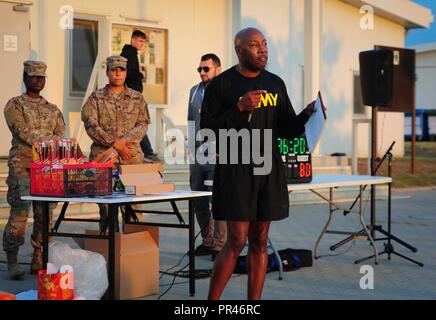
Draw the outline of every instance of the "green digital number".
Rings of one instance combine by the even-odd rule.
[[[283,148],[283,154],[286,155],[287,155],[289,151],[288,144],[288,140],[286,139],[284,139]]]
[[[306,154],[306,140],[305,138],[301,138],[300,145],[300,154]]]
[[[283,140],[280,138],[277,139],[279,144],[280,154],[283,154]]]
[[[283,155],[291,154],[298,155],[302,155],[306,154],[307,150],[307,143],[305,138],[295,138],[291,140],[286,139],[278,138],[278,145],[280,154]]]
[[[298,154],[300,143],[299,138],[295,138],[293,139],[294,141],[294,154],[298,155],[299,153]]]

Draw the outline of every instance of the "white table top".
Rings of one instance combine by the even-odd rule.
[[[379,184],[384,184],[392,182],[392,178],[388,177],[371,176],[347,175],[344,174],[340,175],[333,175],[324,174],[320,175],[315,175],[310,183],[302,183],[288,184],[288,191],[303,190],[315,189],[335,187],[353,186]],[[204,185],[207,186],[213,186],[213,180],[205,180]]]
[[[142,202],[146,202],[160,200],[180,200],[190,198],[194,198],[207,196],[211,196],[213,194],[211,192],[189,191],[182,191],[180,192],[172,192],[155,194],[145,195],[139,195],[135,196],[131,195],[127,195],[121,192],[115,192],[111,195],[101,196],[95,196],[73,197],[68,198],[64,197],[40,196],[23,196],[21,200],[34,201],[68,202],[93,203],[114,204],[129,203]]]
[[[118,192],[114,192],[112,195],[87,197],[73,197],[69,198],[59,197],[29,196],[22,197],[23,200],[32,201],[72,202],[116,204],[125,203],[146,202],[160,200],[179,200],[198,197],[211,196],[213,192],[187,191],[182,191],[180,192],[173,192],[147,195],[133,196]],[[372,176],[346,175],[325,175],[314,175],[311,183],[288,184],[288,191],[304,190],[351,186],[368,185],[384,184],[392,182],[392,178],[388,177]],[[204,185],[210,181],[210,186],[214,183],[210,180],[206,180]]]
[[[312,180],[310,183],[306,183],[288,184],[288,191],[290,191],[316,189],[337,187],[356,186],[363,185],[367,185],[386,184],[392,182],[392,178],[389,177],[356,175],[330,175],[324,174],[322,175],[314,175]]]

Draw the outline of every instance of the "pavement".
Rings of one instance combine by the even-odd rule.
[[[314,266],[284,273],[283,280],[278,280],[278,272],[271,272],[267,274],[262,298],[267,300],[403,300],[436,299],[436,190],[430,188],[415,190],[397,190],[393,193],[392,210],[392,233],[418,249],[416,254],[394,241],[394,251],[423,263],[423,268],[397,255],[392,255],[389,261],[386,254],[380,256],[378,266],[372,259],[356,265],[355,260],[373,254],[372,247],[368,241],[353,241],[332,252],[329,247],[344,238],[340,235],[327,234],[321,243],[320,250],[321,258],[313,261]],[[290,217],[282,221],[271,223],[270,238],[276,249],[293,248],[314,250],[315,243],[328,217],[328,204],[318,204],[293,206],[291,197]],[[164,271],[177,264],[187,250],[188,238],[186,230],[180,229],[160,229],[160,270]],[[196,295],[190,298],[187,278],[176,278],[170,290],[162,296],[160,300],[206,300],[210,278],[196,280]],[[10,280],[7,276],[4,251],[0,255],[0,291],[17,293],[37,288],[36,277],[27,273],[21,281]],[[246,300],[247,275],[234,275],[230,280],[221,298],[231,300]],[[354,214],[343,216],[342,211],[336,211],[331,229],[357,231],[360,227],[358,216]],[[32,220],[29,219],[25,245],[20,249],[19,260],[25,269],[29,271],[32,251],[30,240]],[[382,199],[377,201],[377,223],[386,227],[387,219],[387,202]],[[159,295],[143,297],[142,300],[155,300],[171,286],[173,276],[162,274]],[[68,223],[60,230],[79,232],[89,228],[96,229],[96,225],[88,223],[82,224]],[[209,256],[196,258],[196,269],[212,269],[212,263]],[[6,217],[0,217],[0,230],[2,234],[6,221]],[[186,255],[180,264],[174,271],[186,265],[188,261]],[[366,222],[369,218],[369,202],[366,202]],[[383,250],[383,241],[376,241],[379,251]],[[72,240],[63,238],[59,241],[72,243]],[[186,218],[186,208],[182,208],[183,214]],[[377,238],[382,238],[381,234],[377,233]],[[340,203],[344,207],[349,203]],[[197,239],[196,246],[201,242]],[[373,283],[370,277],[373,273]]]

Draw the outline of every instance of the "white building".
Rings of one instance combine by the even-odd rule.
[[[416,88],[416,109],[432,109],[436,110],[436,92],[435,88],[436,78],[436,42],[413,46],[411,48],[416,50],[416,73],[417,77]]]
[[[68,7],[63,0],[0,1],[0,33],[3,39],[0,51],[0,61],[4,76],[0,78],[0,105],[4,106],[9,98],[22,92],[22,62],[29,58],[45,61],[48,65],[48,80],[43,95],[62,109],[68,127],[67,135],[72,136],[78,133],[79,116],[94,62],[96,81],[101,88],[106,82],[104,61],[107,56],[118,50],[133,26],[147,28],[153,38],[141,59],[149,68],[149,79],[144,93],[151,109],[153,124],[150,129],[151,141],[159,147],[163,135],[162,125],[185,127],[189,89],[200,80],[196,71],[201,54],[215,52],[221,59],[225,69],[236,63],[232,37],[243,27],[252,26],[260,28],[268,39],[270,57],[268,69],[282,77],[287,85],[289,95],[297,112],[315,97],[319,88],[323,93],[324,101],[328,109],[328,122],[318,153],[344,152],[349,156],[352,149],[352,118],[368,118],[371,111],[359,104],[358,78],[359,68],[358,53],[378,45],[403,47],[407,29],[428,27],[433,20],[432,11],[408,0],[305,0],[92,0],[68,0]],[[397,140],[394,153],[401,156],[404,151],[403,137],[404,115],[399,113],[379,114],[380,148],[386,148],[392,140]],[[367,155],[369,130],[367,125],[358,129],[358,150],[361,155]],[[8,154],[10,135],[3,117],[0,119],[0,134],[3,138],[0,149],[0,155],[4,156]],[[87,149],[87,141],[84,133],[81,141],[82,149]],[[75,27],[74,31],[66,28],[69,24]]]

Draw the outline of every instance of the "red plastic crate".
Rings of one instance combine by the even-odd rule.
[[[36,196],[51,196],[70,197],[92,195],[107,195],[112,194],[112,163],[96,163],[90,162],[82,164],[38,164],[32,163],[30,166],[30,194]]]

